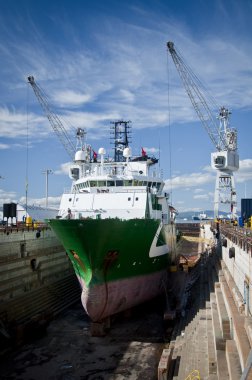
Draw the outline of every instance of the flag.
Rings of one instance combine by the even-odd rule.
[[[93,149],[93,159],[95,163],[97,159],[97,154]]]
[[[141,151],[142,156],[146,156],[147,155],[146,152],[142,146]]]

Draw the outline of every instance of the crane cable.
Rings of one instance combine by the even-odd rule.
[[[26,164],[25,183],[25,206],[26,216],[27,218],[27,214],[28,196],[28,187],[29,179],[28,181],[29,171],[29,88],[27,83],[26,105]]]
[[[171,116],[170,97],[170,75],[168,51],[167,49],[167,60],[166,64],[167,68],[167,96],[168,116],[168,137],[169,157],[169,169],[170,189],[170,203],[172,206],[172,197],[173,193],[172,180],[172,157],[171,146],[172,148],[171,139],[171,119],[170,114]]]

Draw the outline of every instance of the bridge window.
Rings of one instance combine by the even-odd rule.
[[[225,157],[223,156],[218,156],[217,158],[216,156],[215,163],[217,165],[224,165],[225,163]]]
[[[80,189],[84,188],[89,187],[89,183],[86,181],[84,182],[83,182],[77,185],[79,189]]]
[[[123,181],[121,180],[117,180],[116,182],[116,186],[123,186]]]
[[[99,181],[97,181],[97,186],[102,187],[106,187],[106,182],[104,179],[103,181],[101,180]]]
[[[124,182],[124,186],[132,186],[132,180],[125,180]]]

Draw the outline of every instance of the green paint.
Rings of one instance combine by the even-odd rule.
[[[164,269],[170,264],[170,253],[160,256],[152,258],[149,257],[149,251],[154,237],[161,221],[152,219],[133,219],[129,220],[111,219],[87,219],[71,220],[51,219],[49,223],[66,250],[73,264],[76,274],[84,279],[87,286],[115,280],[148,274]],[[171,235],[166,233],[163,226],[156,245],[160,246],[165,244],[165,236]]]

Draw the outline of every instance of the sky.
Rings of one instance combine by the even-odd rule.
[[[72,185],[68,174],[69,156],[50,125],[27,79],[31,74],[47,95],[51,109],[58,115],[70,134],[78,127],[86,129],[88,142],[96,152],[102,146],[112,156],[112,146],[110,140],[110,121],[130,120],[132,128],[132,153],[138,155],[143,147],[149,155],[153,154],[160,158],[159,166],[171,196],[172,205],[180,212],[212,210],[216,173],[210,166],[210,157],[215,148],[191,104],[167,49],[167,41],[172,41],[187,63],[204,84],[219,106],[224,106],[232,111],[230,126],[237,129],[240,169],[235,175],[239,210],[241,197],[252,198],[252,65],[252,0],[147,0],[143,1],[97,0],[0,0],[0,207],[3,203],[16,202],[44,206],[46,199],[46,170],[50,170],[48,177],[48,204],[52,207],[58,207],[62,192]]]

